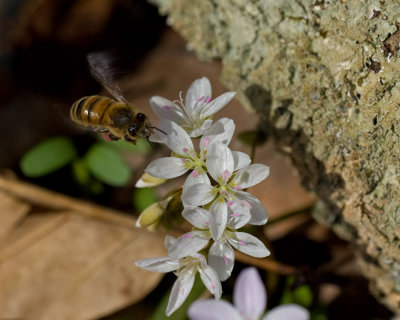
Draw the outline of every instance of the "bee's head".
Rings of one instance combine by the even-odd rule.
[[[137,113],[135,117],[128,128],[128,133],[131,138],[143,137],[147,138],[153,133],[150,122],[149,121],[145,114],[141,113]]]

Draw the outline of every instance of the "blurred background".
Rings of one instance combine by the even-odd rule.
[[[214,98],[227,90],[219,80],[220,61],[199,61],[194,53],[188,50],[184,40],[167,26],[167,20],[158,14],[157,9],[143,0],[3,0],[0,4],[1,25],[0,50],[0,168],[4,181],[0,185],[3,191],[14,190],[7,181],[22,181],[70,196],[78,201],[85,200],[135,217],[148,205],[165,195],[170,187],[139,191],[133,186],[151,159],[168,151],[142,143],[136,147],[121,145],[110,148],[96,134],[74,124],[69,118],[69,109],[76,100],[84,96],[96,94],[109,95],[90,75],[86,59],[88,53],[96,51],[110,51],[116,58],[120,85],[126,98],[148,115],[154,125],[158,122],[147,101],[157,94],[171,100],[178,99],[180,90],[184,94],[193,80],[205,76],[212,82]],[[278,262],[296,269],[288,274],[265,268],[262,274],[269,284],[269,308],[283,301],[301,303],[313,311],[313,319],[390,319],[391,315],[368,294],[367,282],[359,273],[350,247],[327,229],[311,220],[311,211],[317,199],[301,186],[301,181],[289,160],[276,152],[272,140],[257,147],[254,161],[270,166],[271,175],[266,181],[250,190],[266,205],[272,223],[260,232]],[[61,305],[66,302],[52,292],[59,284],[56,276],[54,285],[40,291],[47,279],[45,270],[56,273],[67,268],[52,255],[46,256],[49,250],[41,249],[41,261],[48,269],[39,268],[42,278],[33,283],[30,279],[39,277],[32,270],[20,269],[22,263],[35,264],[38,256],[21,257],[21,252],[29,252],[45,238],[51,236],[44,230],[38,238],[32,238],[33,226],[25,227],[33,218],[60,208],[41,202],[39,206],[29,199],[22,199],[30,207],[17,219],[8,217],[4,208],[0,212],[0,259],[0,319],[18,318],[47,319],[51,313],[57,319],[162,319],[162,315],[154,315],[154,309],[164,303],[163,298],[175,279],[173,274],[154,280],[141,295],[133,297],[132,289],[126,289],[127,282],[134,281],[138,269],[131,263],[137,258],[153,257],[157,250],[142,249],[141,256],[129,259],[124,270],[130,276],[116,289],[123,297],[116,303],[106,306],[112,299],[103,293],[111,291],[109,281],[118,271],[105,268],[104,275],[86,295],[94,297],[89,304],[64,317]],[[236,99],[223,109],[216,117],[231,117],[236,123],[236,136],[256,130],[258,125],[257,115],[245,110]],[[105,235],[96,233],[105,226],[79,221],[80,226],[96,235],[89,240],[84,235],[83,245],[89,248],[86,254],[91,255],[105,247],[95,247]],[[235,277],[250,261],[237,262],[233,278],[224,284],[224,291],[229,299]],[[230,145],[231,149],[250,153],[252,145],[236,137]],[[85,265],[83,253],[71,245],[71,252],[78,257],[72,273]],[[63,159],[47,164],[49,158],[55,158],[57,148],[62,148]],[[80,287],[83,274],[78,280],[72,276],[65,282]],[[20,193],[11,200],[0,198],[5,203],[18,202],[24,197]],[[22,227],[29,229],[30,238],[21,236]],[[70,232],[59,243],[66,244],[74,233]],[[110,238],[117,237],[122,231],[112,231]],[[36,146],[46,141],[53,141],[48,145],[40,148]],[[142,235],[138,239],[145,242],[149,235]],[[60,233],[59,224],[51,231]],[[104,295],[103,299],[95,299],[96,295]],[[349,315],[349,307],[357,312]],[[68,299],[69,308],[75,307]],[[156,239],[162,249],[162,240]],[[24,238],[24,251],[20,244]],[[110,171],[111,178],[103,173]],[[92,265],[86,272],[94,270]],[[300,287],[300,293],[293,294]],[[47,309],[57,310],[48,313]]]

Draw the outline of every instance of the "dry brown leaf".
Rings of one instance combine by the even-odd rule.
[[[4,193],[0,192],[0,244],[5,237],[14,227],[18,222],[22,220],[29,211],[30,207],[28,204],[21,202],[10,196]]]
[[[77,210],[63,210],[43,212],[31,212],[8,236],[0,249],[0,319],[69,319],[73,320],[94,319],[111,313],[142,299],[157,285],[162,275],[142,270],[133,265],[135,260],[151,257],[163,256],[167,253],[163,247],[163,235],[132,227],[134,219],[122,215],[115,217],[106,209],[79,202],[61,195],[54,197],[54,193],[48,192],[48,200],[52,202],[51,207],[55,207],[54,199],[60,199],[62,206],[67,206],[68,202],[75,203],[72,207],[91,209],[83,214]],[[7,181],[0,178],[0,193],[7,192],[7,196],[17,203],[23,203],[20,198],[31,199],[31,192],[42,195],[37,199],[44,206],[46,190],[13,181]],[[129,222],[126,226],[124,218]],[[90,212],[96,213],[90,217]]]

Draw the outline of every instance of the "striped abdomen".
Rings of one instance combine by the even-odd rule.
[[[72,106],[70,110],[70,116],[73,121],[82,125],[101,126],[110,126],[114,123],[111,119],[110,115],[114,109],[119,108],[125,106],[125,104],[106,97],[94,95],[84,97],[76,101]]]

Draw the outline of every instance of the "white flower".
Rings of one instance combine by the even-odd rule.
[[[216,122],[208,129],[200,140],[199,147],[199,152],[196,152],[191,139],[187,133],[177,124],[168,120],[161,120],[158,127],[168,134],[157,133],[152,139],[165,144],[173,151],[172,156],[157,159],[149,164],[145,170],[146,173],[152,176],[164,179],[170,179],[180,176],[189,171],[192,173],[187,177],[184,188],[200,182],[210,183],[209,179],[207,175],[206,156],[208,148],[216,141],[226,146],[231,141],[235,127],[234,123],[231,119],[223,118]],[[249,156],[241,152],[233,152],[233,155],[238,163],[242,166],[246,165],[251,162]]]
[[[219,219],[220,227],[217,233],[221,234],[225,227],[223,223],[227,221],[227,206],[235,203],[239,203],[246,206],[250,209],[251,215],[249,223],[255,225],[262,225],[266,223],[268,216],[267,212],[259,200],[254,196],[247,192],[241,190],[255,185],[265,179],[269,174],[269,168],[262,164],[253,164],[243,167],[244,162],[237,162],[235,156],[226,145],[216,141],[208,148],[206,157],[207,171],[218,184],[213,186],[210,182],[205,180],[200,183],[195,184],[183,189],[182,200],[185,207],[190,207],[206,205],[213,201],[210,207],[210,210],[215,219]]]
[[[212,121],[211,119],[213,115],[224,107],[235,96],[236,92],[227,92],[212,100],[212,94],[210,81],[205,77],[194,81],[189,88],[185,98],[185,104],[180,96],[180,101],[171,101],[159,96],[155,96],[150,99],[150,103],[154,112],[162,119],[167,119],[176,123],[186,130],[190,137],[197,137],[202,136],[211,125]],[[177,105],[180,104],[183,110]]]
[[[203,300],[194,302],[190,307],[188,311],[188,315],[191,320],[219,320],[223,319],[236,320],[260,320],[265,309],[267,298],[265,287],[256,269],[252,267],[243,270],[239,275],[235,284],[233,296],[234,305],[224,301]],[[299,305],[293,304],[288,304],[279,306],[270,310],[263,318],[263,320],[309,320],[310,316],[308,311]]]
[[[197,207],[185,208],[182,214],[185,219],[193,225],[196,229],[183,235],[174,242],[169,249],[169,255],[176,258],[181,258],[197,252],[207,246],[211,238],[215,241],[211,246],[208,253],[208,260],[209,264],[217,273],[221,281],[225,281],[231,274],[234,264],[234,253],[233,248],[251,256],[260,258],[268,256],[270,252],[260,240],[250,234],[236,231],[250,221],[250,212],[247,207],[239,203],[233,203],[227,208],[229,218],[221,235],[218,234],[219,227],[215,224],[217,223],[213,217],[213,213],[202,208]]]
[[[186,299],[192,289],[196,273],[199,272],[201,278],[206,288],[214,295],[216,299],[220,298],[222,293],[222,289],[220,281],[216,272],[208,265],[204,256],[200,254],[196,253],[184,258],[178,259],[170,257],[153,258],[136,261],[135,265],[143,269],[155,272],[162,272],[164,273],[174,271],[178,278],[175,282],[173,286],[166,311],[166,315],[169,316],[181,306]],[[165,245],[168,249],[176,240],[172,237],[167,236],[165,240]]]

